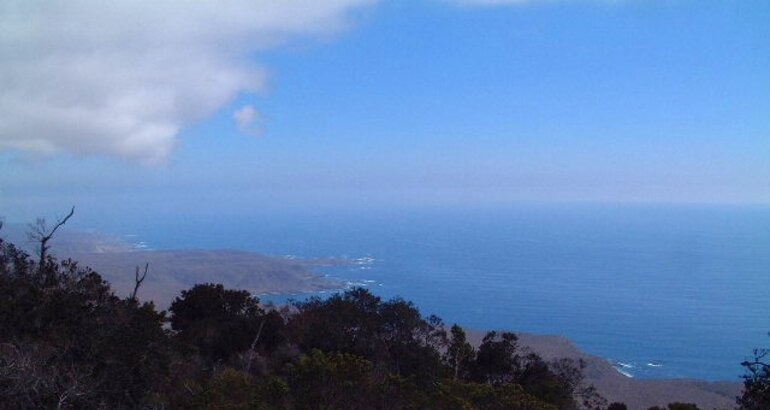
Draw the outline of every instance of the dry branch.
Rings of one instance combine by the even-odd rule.
[[[149,263],[146,263],[142,274],[140,277],[140,267],[136,265],[135,278],[135,284],[134,289],[130,296],[130,299],[136,300],[137,293],[142,283],[145,279],[148,273]]]

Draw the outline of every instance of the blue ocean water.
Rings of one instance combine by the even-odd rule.
[[[280,255],[363,258],[357,265],[322,269],[325,274],[359,284],[384,297],[400,296],[415,302],[424,314],[436,313],[446,321],[480,329],[499,329],[569,336],[582,350],[614,361],[625,372],[641,378],[691,377],[712,380],[736,380],[743,373],[739,363],[750,355],[753,348],[770,345],[770,207],[684,206],[532,205],[502,207],[265,213],[197,218],[166,218],[119,226],[106,224],[103,228],[113,232],[137,234],[153,248],[235,248]]]

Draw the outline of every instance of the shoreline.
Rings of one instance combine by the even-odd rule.
[[[536,353],[546,360],[565,358],[583,360],[586,364],[584,371],[586,382],[594,385],[599,393],[610,402],[624,402],[630,410],[645,410],[653,406],[665,406],[669,403],[676,402],[694,403],[701,409],[734,409],[736,398],[742,390],[742,384],[740,380],[709,381],[691,378],[673,379],[657,379],[628,377],[623,375],[613,366],[611,361],[602,357],[585,353],[568,338],[558,335],[541,335],[514,332],[519,338],[519,345]],[[469,341],[477,347],[486,331],[466,329]]]
[[[216,282],[222,284],[226,287],[247,290],[253,294],[282,294],[333,291],[344,287],[345,283],[313,271],[312,266],[329,266],[331,259],[291,259],[252,252],[235,250],[147,250],[128,252],[74,253],[66,255],[97,271],[116,289],[117,294],[127,294],[133,289],[134,281],[133,273],[136,266],[142,266],[149,263],[149,274],[140,291],[141,299],[151,300],[159,307],[166,308],[180,292],[200,283]],[[337,259],[334,263],[343,263]]]

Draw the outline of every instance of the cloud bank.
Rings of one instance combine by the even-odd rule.
[[[147,163],[163,162],[175,145],[181,128],[207,117],[229,102],[237,93],[259,91],[265,82],[265,71],[252,59],[255,52],[277,45],[291,36],[320,35],[342,29],[352,11],[376,0],[171,0],[137,1],[70,0],[53,2],[42,0],[6,0],[0,3],[0,151],[9,149],[41,153],[71,152],[85,154],[104,154],[136,159]],[[259,116],[252,107],[234,116],[240,125],[251,129]]]

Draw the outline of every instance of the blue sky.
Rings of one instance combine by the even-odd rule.
[[[6,122],[20,126],[0,128],[0,213],[13,220],[48,215],[73,203],[93,218],[126,212],[211,214],[220,211],[239,214],[257,208],[377,207],[442,204],[467,206],[522,201],[557,201],[725,203],[770,203],[770,6],[767,1],[652,0],[602,1],[532,1],[501,5],[463,4],[437,0],[373,2],[339,1],[296,22],[276,11],[276,21],[227,36],[219,25],[202,32],[174,31],[159,50],[175,45],[197,50],[201,35],[217,47],[195,53],[138,54],[128,51],[119,71],[100,70],[104,92],[78,112],[77,120],[42,117],[28,124],[6,113]],[[71,40],[50,43],[8,30],[0,32],[0,52],[45,73],[46,51],[32,57],[9,46],[11,40],[30,41],[30,50],[75,51],[64,61],[81,68],[88,61],[107,68],[126,41],[92,45],[90,39],[105,33],[84,31]],[[41,101],[82,101],[94,77],[51,70],[63,80],[54,85],[55,97],[34,78],[0,76],[0,81],[18,81],[24,96],[36,94]],[[45,11],[19,9],[16,18],[32,13],[31,25],[51,23]],[[127,102],[108,112],[95,108],[115,100]],[[234,112],[248,108],[240,128],[234,121]],[[244,67],[254,68],[240,80],[227,83]],[[128,123],[125,133],[99,130]],[[76,21],[88,8],[74,8],[70,18]],[[7,91],[5,104],[22,100]],[[174,103],[153,105],[167,95]],[[165,94],[151,94],[172,82]],[[129,77],[124,88],[111,85]],[[219,66],[219,57],[233,67]]]

